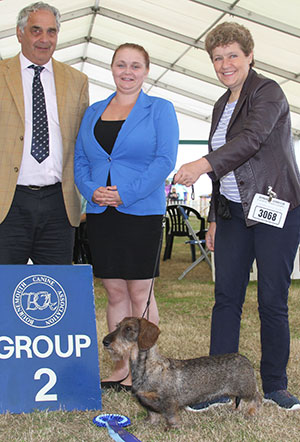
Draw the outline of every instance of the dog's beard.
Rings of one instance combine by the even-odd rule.
[[[121,360],[128,359],[130,354],[130,352],[129,350],[125,352],[124,351],[120,352],[115,350],[116,349],[110,348],[106,348],[106,349],[108,352],[112,361],[116,362]]]

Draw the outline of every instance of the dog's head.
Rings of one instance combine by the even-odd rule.
[[[139,350],[145,351],[154,346],[160,333],[159,328],[153,323],[143,318],[127,317],[120,322],[115,330],[103,338],[103,346],[108,350],[114,359],[121,359],[129,356],[132,349],[137,345]]]

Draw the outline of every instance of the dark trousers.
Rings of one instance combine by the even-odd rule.
[[[74,229],[69,223],[66,212],[60,182],[52,186],[47,186],[38,190],[32,190],[26,186],[17,186],[13,201],[8,214],[4,221],[0,225],[0,264],[26,264],[29,258],[36,264],[48,265],[49,264],[72,264],[74,236]]]
[[[237,352],[239,348],[240,322],[246,290],[249,280],[249,273],[254,259],[256,259],[258,271],[258,307],[261,324],[261,373],[263,389],[265,393],[287,388],[287,381],[286,368],[288,362],[290,342],[288,314],[288,292],[291,280],[290,276],[292,272],[300,237],[300,206],[289,212],[285,224],[282,229],[259,223],[251,227],[246,226],[241,204],[230,202],[232,220],[224,220],[218,217],[215,244],[215,267],[216,271],[215,288],[215,304],[213,308],[211,328],[211,354],[220,354]]]

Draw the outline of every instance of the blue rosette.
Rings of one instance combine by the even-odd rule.
[[[124,427],[129,426],[131,423],[130,419],[126,416],[117,414],[102,414],[97,416],[93,418],[93,423],[100,427],[106,427],[109,421],[113,421],[119,425],[117,426]]]

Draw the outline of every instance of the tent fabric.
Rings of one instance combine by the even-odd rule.
[[[287,0],[283,2],[276,0],[202,0],[50,0],[50,4],[58,8],[62,15],[62,23],[55,58],[71,65],[88,75],[90,84],[91,102],[104,98],[115,88],[110,71],[110,63],[114,49],[121,43],[130,42],[141,44],[149,52],[151,60],[151,69],[145,85],[145,92],[171,100],[179,115],[209,123],[213,104],[224,91],[217,79],[211,62],[204,48],[204,40],[206,35],[215,25],[225,21],[235,21],[249,28],[255,41],[255,67],[257,71],[276,80],[282,87],[290,104],[294,137],[300,138],[300,30],[299,26],[300,8],[300,0]],[[2,59],[15,55],[21,49],[14,32],[18,11],[31,2],[22,0],[0,0],[0,55]]]

